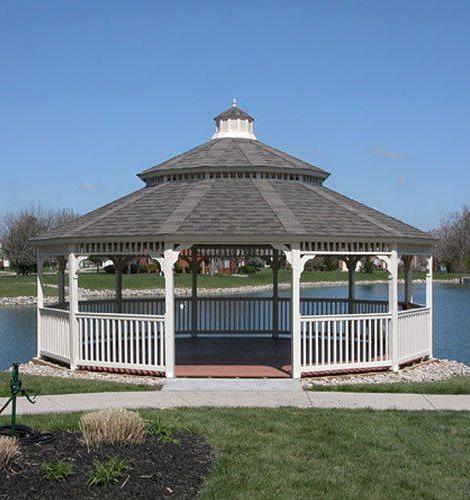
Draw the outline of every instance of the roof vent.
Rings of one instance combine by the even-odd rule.
[[[240,138],[256,140],[256,138],[253,132],[253,124],[254,118],[249,115],[238,107],[236,99],[233,99],[231,107],[214,118],[216,125],[216,131],[212,138],[212,139],[225,138]]]

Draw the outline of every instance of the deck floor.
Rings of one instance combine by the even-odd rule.
[[[176,340],[176,357],[175,376],[180,377],[238,377],[242,378],[283,377],[290,377],[291,369],[290,359],[291,355],[291,343],[289,339],[253,338],[187,338]]]

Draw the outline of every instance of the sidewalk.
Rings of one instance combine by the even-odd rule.
[[[18,397],[18,414],[64,413],[68,412],[97,410],[110,407],[119,408],[146,408],[161,409],[165,408],[210,406],[215,407],[260,407],[271,408],[287,406],[301,408],[326,408],[392,410],[445,410],[470,411],[470,395],[428,395],[365,393],[313,392],[298,390],[254,390],[248,388],[241,390],[169,390],[142,392],[121,392],[39,396],[34,406],[23,399]],[[7,400],[0,398],[0,407]]]

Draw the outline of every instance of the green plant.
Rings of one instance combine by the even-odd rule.
[[[145,432],[145,422],[137,413],[123,409],[107,409],[83,415],[80,419],[80,428],[84,440],[88,447],[96,447],[102,443],[111,444],[121,443],[138,444],[142,442]]]
[[[87,484],[91,486],[106,486],[112,483],[117,483],[119,478],[123,476],[123,472],[127,465],[126,461],[114,456],[103,462],[95,461],[93,464],[94,470],[88,475]]]
[[[180,444],[179,440],[172,437],[172,429],[160,419],[158,418],[147,421],[146,433],[155,437],[160,441],[169,443]]]
[[[57,460],[55,461],[47,462],[43,462],[41,466],[44,475],[47,480],[51,480],[58,481],[63,480],[65,481],[67,477],[73,474],[73,465],[62,460]]]
[[[374,265],[372,261],[366,258],[367,259],[364,259],[362,263],[361,272],[368,273],[373,273],[374,269]]]
[[[240,267],[239,272],[243,274],[254,274],[259,271],[258,270],[256,267],[250,265],[247,265]]]

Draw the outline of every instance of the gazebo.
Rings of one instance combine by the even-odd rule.
[[[226,375],[225,364],[234,367],[231,376],[271,376],[274,372],[291,377],[349,371],[384,369],[398,370],[400,365],[432,355],[432,238],[426,233],[331,190],[324,184],[330,173],[256,140],[253,128],[253,118],[234,104],[215,118],[216,131],[209,141],[138,174],[145,187],[76,219],[38,238],[37,356],[67,364],[72,369],[121,370],[159,374],[169,377],[192,375]],[[271,262],[274,289],[270,297],[220,295],[197,296],[197,259],[202,256],[227,257],[261,256]],[[342,299],[301,298],[300,279],[306,263],[320,256],[338,256],[347,263],[349,280],[348,296]],[[165,297],[123,298],[122,276],[127,260],[144,256],[158,262],[165,278]],[[81,260],[99,255],[113,260],[115,267],[115,299],[79,300],[78,275]],[[388,296],[382,300],[356,300],[354,288],[354,272],[359,259],[373,257],[384,262],[389,275]],[[413,256],[423,256],[427,261],[426,304],[413,304],[411,292]],[[44,307],[42,265],[49,258],[58,259],[58,303]],[[174,266],[181,254],[191,259],[192,296],[174,298]],[[291,297],[280,297],[278,282],[280,256],[284,256],[291,270]],[[405,292],[401,301],[398,297],[398,267],[400,258],[405,269]],[[254,364],[264,368],[255,373],[248,368]],[[68,299],[66,298],[65,272],[68,276]]]

